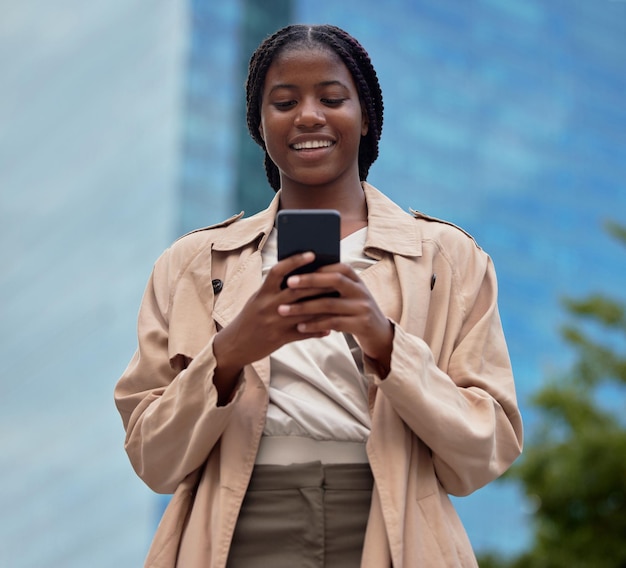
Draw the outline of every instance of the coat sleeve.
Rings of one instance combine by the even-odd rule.
[[[517,403],[511,365],[497,306],[497,287],[495,271],[490,258],[480,251],[478,271],[475,265],[464,273],[462,266],[451,288],[451,307],[441,316],[446,318],[446,336],[440,360],[436,360],[430,346],[422,339],[396,325],[390,372],[384,380],[375,375],[374,367],[366,363],[366,370],[404,422],[418,438],[430,448],[436,474],[445,491],[454,495],[467,495],[501,475],[522,452],[522,422]]]
[[[128,366],[115,387],[114,398],[126,432],[125,449],[137,474],[153,490],[160,493],[172,493],[184,478],[203,464],[224,430],[238,396],[227,406],[217,406],[217,392],[212,379],[216,364],[213,352],[213,333],[208,339],[206,344],[191,361],[181,357],[171,358],[168,348],[170,342],[168,313],[176,280],[176,272],[171,266],[170,251],[166,251],[157,261],[145,291],[138,316],[138,347]]]

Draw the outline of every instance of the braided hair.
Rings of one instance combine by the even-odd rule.
[[[247,124],[250,133],[255,142],[261,146],[265,152],[265,170],[270,185],[276,192],[280,187],[280,177],[278,168],[270,158],[260,134],[262,92],[267,72],[277,55],[288,48],[319,45],[329,48],[340,57],[353,78],[368,120],[368,130],[366,135],[362,137],[359,147],[358,165],[361,182],[366,180],[370,167],[378,156],[378,142],[381,136],[383,120],[383,106],[382,93],[376,72],[368,54],[358,41],[342,29],[331,25],[318,25],[310,26],[297,24],[282,28],[264,40],[250,58],[246,87]]]

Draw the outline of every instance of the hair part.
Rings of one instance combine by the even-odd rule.
[[[383,121],[383,106],[382,93],[376,72],[372,64],[368,53],[355,38],[340,28],[330,25],[316,25],[310,26],[297,24],[284,27],[265,39],[251,56],[246,83],[246,95],[247,123],[250,134],[256,143],[262,147],[265,153],[264,161],[267,178],[272,188],[276,191],[280,188],[280,176],[278,168],[270,158],[260,133],[262,96],[265,80],[269,67],[279,54],[291,48],[320,46],[329,49],[340,57],[350,73],[357,89],[363,110],[367,116],[368,128],[367,134],[361,138],[358,160],[360,181],[365,181],[371,166],[378,157],[378,143],[381,137]]]

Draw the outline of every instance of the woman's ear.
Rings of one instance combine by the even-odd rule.
[[[262,140],[264,141],[264,136],[263,127],[262,123],[260,123],[258,128],[259,134]]]
[[[369,128],[369,120],[366,112],[362,110],[362,129],[361,134],[362,136],[366,136],[368,132]]]

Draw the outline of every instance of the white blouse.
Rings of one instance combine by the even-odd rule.
[[[361,368],[361,350],[351,336],[333,330],[328,337],[302,340],[286,344],[271,355],[270,400],[264,432],[265,437],[300,437],[320,441],[332,441],[364,443],[369,436],[371,425],[368,407],[368,385]],[[355,271],[360,272],[377,261],[364,256],[363,250],[367,231],[367,226],[341,240],[341,261],[352,266]],[[275,228],[270,235],[262,252],[264,277],[277,261],[276,234]]]

